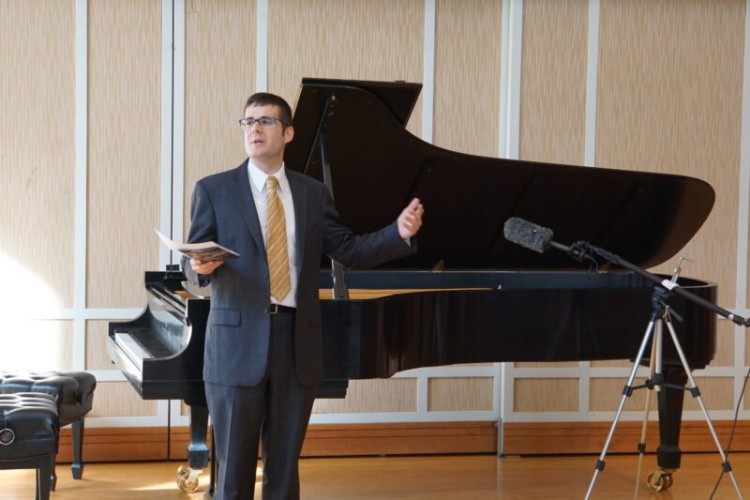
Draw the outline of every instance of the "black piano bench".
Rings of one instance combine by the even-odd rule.
[[[20,392],[13,394],[0,394],[0,469],[36,469],[36,499],[41,500],[49,500],[51,488],[51,481],[55,460],[55,456],[58,450],[59,424],[57,405],[54,397],[43,393]]]
[[[93,374],[81,371],[62,372],[58,371],[40,372],[14,372],[0,371],[0,394],[12,394],[26,392],[49,394],[54,397],[57,405],[60,426],[72,425],[73,460],[71,466],[73,479],[81,479],[83,471],[82,453],[84,426],[85,417],[92,408],[94,391],[96,387],[96,380]],[[54,492],[57,478],[53,462],[51,481],[51,488]]]

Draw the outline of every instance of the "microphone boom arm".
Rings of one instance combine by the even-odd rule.
[[[579,241],[568,247],[553,242],[552,246],[559,249],[566,248],[569,254],[575,249],[578,249],[586,254],[593,255],[604,259],[614,264],[630,270],[661,286],[670,292],[674,292],[696,303],[741,326],[750,327],[750,320],[746,319],[741,316],[731,312],[681,287],[673,280],[667,279],[663,279],[653,274],[613,253],[584,241]]]

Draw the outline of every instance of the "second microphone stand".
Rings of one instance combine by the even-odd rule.
[[[633,384],[639,367],[643,360],[645,351],[653,336],[652,353],[650,361],[650,378],[639,388],[662,390],[668,387],[689,391],[698,403],[721,458],[723,471],[729,475],[739,498],[743,497],[730,465],[722,448],[698,388],[693,377],[685,355],[672,323],[670,309],[666,301],[673,290],[679,290],[676,283],[679,270],[679,265],[671,280],[662,280],[610,253],[586,243],[579,243],[574,245],[576,251],[605,258],[611,262],[630,269],[659,283],[655,288],[652,297],[653,310],[629,376],[623,391],[622,397],[601,453],[599,457],[585,498],[589,499],[599,473],[604,469],[606,455],[626,401],[632,394],[635,388]],[[689,388],[666,385],[662,367],[662,326],[666,326],[683,369],[689,383]],[[735,322],[745,321],[711,304],[711,309],[730,314]],[[694,300],[700,299],[682,290],[682,294]],[[641,443],[638,447],[642,454],[645,444]],[[671,483],[671,475],[664,479],[668,481],[667,488]]]

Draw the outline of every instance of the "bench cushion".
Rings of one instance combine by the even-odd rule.
[[[0,395],[0,460],[17,460],[53,454],[57,453],[59,424],[56,401],[53,397],[46,394],[22,393]]]
[[[60,425],[64,426],[79,420],[92,409],[93,395],[96,385],[96,378],[91,374],[83,371],[61,372],[57,371],[39,372],[6,372],[0,372],[0,394],[11,394],[21,392],[47,393],[54,397],[58,404],[59,419]]]

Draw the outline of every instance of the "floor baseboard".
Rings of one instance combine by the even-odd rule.
[[[494,453],[498,453],[497,422],[396,423],[366,424],[314,424],[309,427],[301,455],[308,457]],[[108,462],[162,460],[181,460],[186,458],[189,439],[189,427],[146,427],[142,428],[86,428],[84,438],[84,462]],[[612,422],[577,422],[545,423],[507,423],[503,425],[501,455],[585,454],[601,453]],[[704,421],[687,421],[682,423],[680,445],[683,452],[716,452],[716,446]],[[625,453],[638,451],[642,422],[619,422],[607,452]],[[750,422],[737,422],[730,451],[750,451]],[[70,462],[73,455],[70,428],[62,428],[60,435],[59,462]],[[647,429],[646,452],[654,452],[659,441],[658,422],[649,422]],[[713,424],[722,446],[726,447],[732,428],[731,421],[718,421]]]

